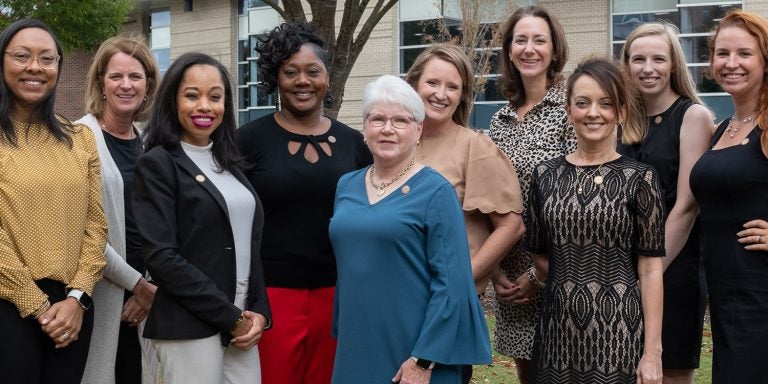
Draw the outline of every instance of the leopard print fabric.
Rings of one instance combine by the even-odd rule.
[[[528,198],[531,177],[534,167],[543,161],[573,152],[576,147],[576,139],[572,125],[568,122],[565,110],[565,82],[558,82],[548,90],[543,100],[532,108],[522,119],[517,115],[515,106],[509,104],[497,111],[492,118],[490,126],[489,135],[497,145],[510,159],[517,171],[524,201]],[[532,360],[532,352],[534,332],[540,299],[538,298],[529,304],[515,305],[498,301],[495,307],[496,329],[494,340],[495,348],[501,354],[520,359]],[[525,250],[525,237],[501,262],[501,269],[512,282],[520,276],[532,265],[531,255]],[[523,212],[523,218],[527,220],[527,205]]]

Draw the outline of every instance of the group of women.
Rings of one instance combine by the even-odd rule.
[[[655,22],[639,26],[627,37],[618,66],[607,59],[591,58],[579,63],[562,88],[558,89],[557,74],[563,63],[558,54],[564,47],[560,25],[540,7],[520,9],[510,19],[504,34],[504,82],[517,81],[516,86],[505,91],[511,102],[494,116],[490,134],[515,164],[526,198],[526,250],[532,257],[532,267],[521,276],[516,275],[527,265],[524,256],[502,261],[502,272],[494,280],[498,300],[496,344],[499,351],[517,358],[521,382],[657,382],[692,383],[694,370],[699,364],[704,309],[708,289],[714,344],[713,382],[763,382],[768,373],[758,357],[768,331],[761,320],[768,316],[765,277],[768,272],[768,228],[765,192],[768,168],[768,134],[764,128],[768,114],[768,20],[749,12],[732,12],[722,19],[710,38],[710,75],[732,97],[735,114],[715,128],[712,115],[697,97],[674,26]],[[525,363],[520,364],[527,347],[515,332],[524,306],[538,299],[535,290],[527,291],[525,275],[541,292],[533,345],[531,377]],[[568,149],[569,141],[561,132],[575,132],[576,150]],[[703,258],[707,289],[698,267]]]
[[[711,76],[733,99],[735,114],[715,128],[712,115],[697,97],[674,27],[654,22],[640,26],[627,38],[619,64],[597,57],[581,61],[566,80],[562,74],[568,55],[565,33],[556,18],[538,6],[518,8],[505,23],[501,59],[503,93],[511,102],[493,115],[489,137],[468,128],[474,83],[471,63],[461,48],[446,43],[424,49],[403,79],[385,75],[368,84],[363,94],[363,134],[323,114],[330,104],[328,62],[322,41],[306,23],[284,23],[259,39],[257,64],[267,92],[278,92],[279,111],[236,129],[233,89],[226,68],[204,53],[186,53],[175,60],[161,81],[150,52],[140,40],[123,36],[106,40],[96,54],[87,79],[87,115],[73,124],[52,112],[63,51],[47,25],[31,19],[14,22],[1,33],[0,128],[0,301],[2,372],[10,382],[319,383],[469,383],[473,364],[490,364],[490,341],[479,299],[491,281],[497,298],[495,349],[514,358],[521,383],[593,382],[691,383],[698,364],[706,296],[699,260],[705,265],[714,343],[713,382],[759,382],[768,376],[760,349],[768,340],[768,219],[768,21],[748,12],[732,12],[722,19],[709,42]]]

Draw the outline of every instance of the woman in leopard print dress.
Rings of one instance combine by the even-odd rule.
[[[561,73],[568,55],[568,50],[563,29],[557,19],[538,5],[520,8],[510,16],[505,25],[503,37],[502,72],[502,91],[510,102],[493,116],[490,127],[490,137],[509,157],[517,170],[523,197],[527,199],[532,169],[539,163],[545,160],[570,153],[575,149],[576,143],[573,127],[568,123],[565,110],[564,85]],[[522,240],[501,263],[501,270],[493,278],[497,301],[496,317],[495,348],[501,354],[513,357],[517,366],[519,379],[522,384],[532,383],[532,346],[538,306],[538,287],[529,279],[527,271],[532,267],[531,255],[524,249]]]

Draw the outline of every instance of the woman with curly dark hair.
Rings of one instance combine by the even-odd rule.
[[[265,334],[259,345],[262,362],[262,375],[264,384],[330,383],[336,345],[331,335],[331,327],[336,276],[336,264],[328,233],[328,224],[332,214],[337,181],[341,175],[368,165],[372,160],[359,132],[323,115],[323,103],[328,93],[329,79],[327,57],[322,41],[306,22],[283,23],[269,33],[257,46],[259,72],[268,93],[278,92],[280,103],[279,111],[247,124],[239,129],[241,151],[252,166],[248,176],[262,200],[265,213],[265,222],[261,252],[265,270],[268,295],[272,304],[275,327]]]

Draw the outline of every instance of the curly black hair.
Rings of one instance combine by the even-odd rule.
[[[303,44],[309,43],[314,46],[316,54],[328,70],[329,65],[327,53],[324,48],[325,44],[321,37],[314,33],[314,29],[308,22],[286,22],[275,28],[262,38],[259,38],[255,50],[258,54],[257,64],[262,81],[262,85],[269,95],[278,89],[278,72],[281,65],[300,49]]]

